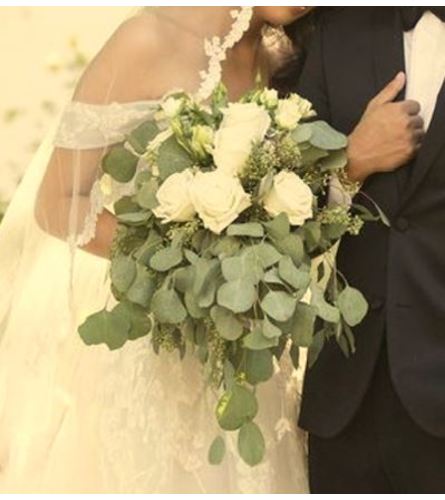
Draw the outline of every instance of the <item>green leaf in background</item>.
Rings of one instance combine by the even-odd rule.
[[[170,247],[159,250],[157,253],[156,252],[150,260],[150,267],[156,271],[161,272],[165,272],[177,266],[182,262],[183,258],[183,254],[181,249],[176,247]]]
[[[223,430],[232,431],[239,429],[245,424],[253,420],[257,414],[258,410],[258,403],[256,398],[252,391],[239,384],[235,384],[232,389],[224,393],[218,404],[216,413],[218,422],[220,426]]]
[[[102,162],[102,167],[104,172],[109,174],[112,178],[119,182],[124,183],[131,181],[134,177],[139,159],[135,156],[122,145],[114,146],[104,158]]]
[[[230,225],[227,229],[227,236],[242,236],[256,238],[262,238],[264,235],[264,229],[262,225],[258,223],[252,222],[253,223],[235,224]]]
[[[161,323],[178,324],[184,321],[187,317],[187,312],[176,291],[172,289],[159,289],[154,295],[151,302],[151,309],[157,320]]]
[[[171,175],[182,171],[193,166],[193,160],[189,154],[178,142],[174,136],[172,136],[165,141],[159,148],[158,152],[157,163],[161,179],[164,180]]]
[[[79,327],[79,334],[83,341],[87,345],[98,345],[103,343],[107,345],[110,350],[115,350],[120,348],[126,343],[131,326],[130,321],[116,312],[103,310],[88,317],[86,321]]]
[[[188,266],[182,268],[176,269],[173,274],[173,280],[175,288],[180,292],[184,294],[187,292],[192,290],[193,286],[194,278],[194,270],[193,266]]]
[[[220,336],[226,340],[234,341],[240,338],[243,333],[243,325],[231,311],[220,306],[214,306],[211,310],[211,317],[213,321]]]
[[[264,282],[269,284],[273,284],[285,286],[285,285],[284,281],[280,278],[278,271],[279,270],[275,267],[266,272],[266,273],[263,279]]]
[[[340,314],[340,310],[336,307],[327,302],[324,296],[324,292],[318,286],[314,286],[311,290],[312,290],[312,305],[316,307],[318,316],[327,322],[335,324],[339,322],[341,318]]]
[[[140,208],[138,204],[133,201],[132,197],[128,196],[126,196],[118,200],[114,205],[114,211],[117,217],[123,214],[139,212],[138,211]]]
[[[347,146],[347,140],[346,136],[340,133],[323,121],[316,121],[312,123],[312,133],[311,137],[309,141],[312,145],[318,148],[326,150],[336,150],[344,148]]]
[[[220,465],[224,458],[226,451],[226,447],[224,439],[219,435],[213,442],[211,446],[209,451],[208,460],[211,465]]]
[[[126,294],[127,299],[131,302],[145,308],[149,307],[156,287],[155,279],[147,269],[142,265],[138,263],[137,270],[136,279],[130,287]]]
[[[149,143],[158,135],[160,131],[157,125],[154,121],[151,120],[143,123],[138,127],[129,135],[128,140],[129,143],[135,151],[139,154],[144,154],[146,150]]]
[[[285,256],[280,260],[278,269],[280,278],[297,290],[306,290],[311,282],[311,277],[309,271],[303,271],[297,268],[294,264],[292,260],[289,256]]]
[[[329,156],[329,153],[324,150],[325,149],[320,149],[310,145],[305,148],[301,147],[301,162],[305,165],[314,164],[320,161],[320,160]]]
[[[303,230],[306,244],[309,250],[312,251],[316,249],[320,243],[322,236],[321,227],[321,223],[317,221],[309,221],[303,226]]]
[[[222,236],[216,240],[214,244],[213,243],[210,250],[212,254],[222,260],[225,258],[234,256],[239,250],[241,246],[241,242],[237,238],[229,236]]]
[[[273,376],[274,370],[272,352],[268,349],[254,351],[252,350],[246,351],[245,372],[247,380],[251,385],[256,385],[268,381]]]
[[[297,300],[286,292],[278,291],[270,291],[261,302],[261,309],[270,317],[279,322],[286,322],[291,318],[295,310]]]
[[[137,193],[136,197],[138,205],[141,207],[148,210],[152,210],[158,206],[158,201],[156,195],[158,188],[158,184],[155,179],[151,179],[143,184]]]
[[[253,422],[249,422],[240,429],[238,439],[238,448],[240,455],[245,462],[252,467],[256,466],[263,460],[265,453],[265,441],[262,433],[259,427]]]
[[[351,327],[358,325],[365,317],[368,311],[368,304],[362,293],[357,289],[350,287],[346,287],[339,295],[337,299],[337,304],[346,323]]]
[[[257,299],[257,293],[253,284],[241,279],[222,284],[217,293],[217,303],[221,306],[226,308],[237,314],[246,312],[252,308]]]
[[[251,333],[248,334],[243,340],[244,347],[253,351],[257,351],[271,348],[277,346],[279,341],[277,337],[266,337],[263,332],[264,325],[262,321],[257,321]]]
[[[282,213],[270,221],[264,224],[264,225],[269,236],[274,240],[280,240],[284,238],[289,235],[290,231],[290,225],[288,217],[286,214]]]
[[[295,313],[294,313],[291,325],[291,332],[293,344],[300,347],[310,347],[312,343],[313,339],[316,316],[317,316],[317,309],[309,305],[300,302],[296,307]]]
[[[142,307],[128,302],[121,302],[113,309],[114,313],[128,320],[131,325],[130,330],[128,333],[128,340],[134,340],[146,336],[151,332],[153,326],[152,321]]]
[[[111,276],[111,280],[113,284],[117,291],[121,293],[126,293],[129,288],[136,278],[137,270],[136,262],[134,261],[132,257],[119,255],[114,258],[111,263],[111,267],[110,272]]]

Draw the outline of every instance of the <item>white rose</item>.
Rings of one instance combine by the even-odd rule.
[[[279,102],[279,99],[277,90],[273,89],[265,89],[260,95],[259,99],[260,103],[267,107],[267,108],[272,109],[276,108]]]
[[[173,118],[178,115],[181,111],[184,103],[183,98],[168,97],[168,98],[163,101],[161,105],[161,107],[165,114],[168,118]]]
[[[189,188],[195,177],[189,168],[181,172],[170,175],[163,183],[155,194],[159,204],[153,211],[156,217],[162,220],[163,223],[174,222],[186,222],[192,220],[196,212],[190,199]]]
[[[190,196],[195,209],[202,220],[206,228],[217,234],[219,234],[235,220],[238,218],[239,214],[249,207],[251,204],[250,196],[244,191],[239,180],[220,171],[204,172],[197,173],[190,187]]]
[[[313,217],[313,195],[311,190],[307,184],[303,182],[299,176],[292,172],[282,171],[274,177],[272,187],[268,193],[263,197],[263,204],[266,211],[273,217],[277,216],[281,213],[287,214],[291,225],[299,226],[303,225],[306,220]]]
[[[280,100],[278,106],[275,116],[275,121],[279,127],[290,130],[294,129],[302,119],[311,117],[315,115],[312,105],[309,101],[301,97],[296,94],[292,94],[290,98]]]
[[[253,144],[264,140],[266,134],[271,124],[271,120],[268,112],[262,107],[254,103],[238,103],[230,105],[224,112],[224,117],[220,127],[215,136],[213,157],[216,167],[230,175],[236,175],[240,174],[247,160],[251,153]]]

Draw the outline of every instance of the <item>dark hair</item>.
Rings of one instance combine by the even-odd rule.
[[[271,85],[278,90],[282,97],[296,90],[296,86],[307,56],[307,52],[311,37],[319,17],[324,8],[318,7],[305,16],[284,28],[285,33],[291,42],[292,48],[291,52],[285,57],[283,62],[271,79]]]

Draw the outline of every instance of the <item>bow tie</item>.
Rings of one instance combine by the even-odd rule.
[[[435,15],[443,22],[445,22],[445,7],[401,7],[400,9],[401,15],[404,31],[410,31],[415,28],[416,25],[423,15],[425,13],[429,11]]]

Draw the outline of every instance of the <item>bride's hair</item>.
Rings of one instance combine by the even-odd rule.
[[[271,79],[271,85],[279,91],[282,96],[286,95],[296,90],[298,79],[304,66],[311,37],[320,16],[323,11],[328,10],[328,8],[318,7],[305,16],[292,23],[284,28],[284,32],[291,44],[291,50],[288,50],[283,59],[283,63],[279,67]]]

